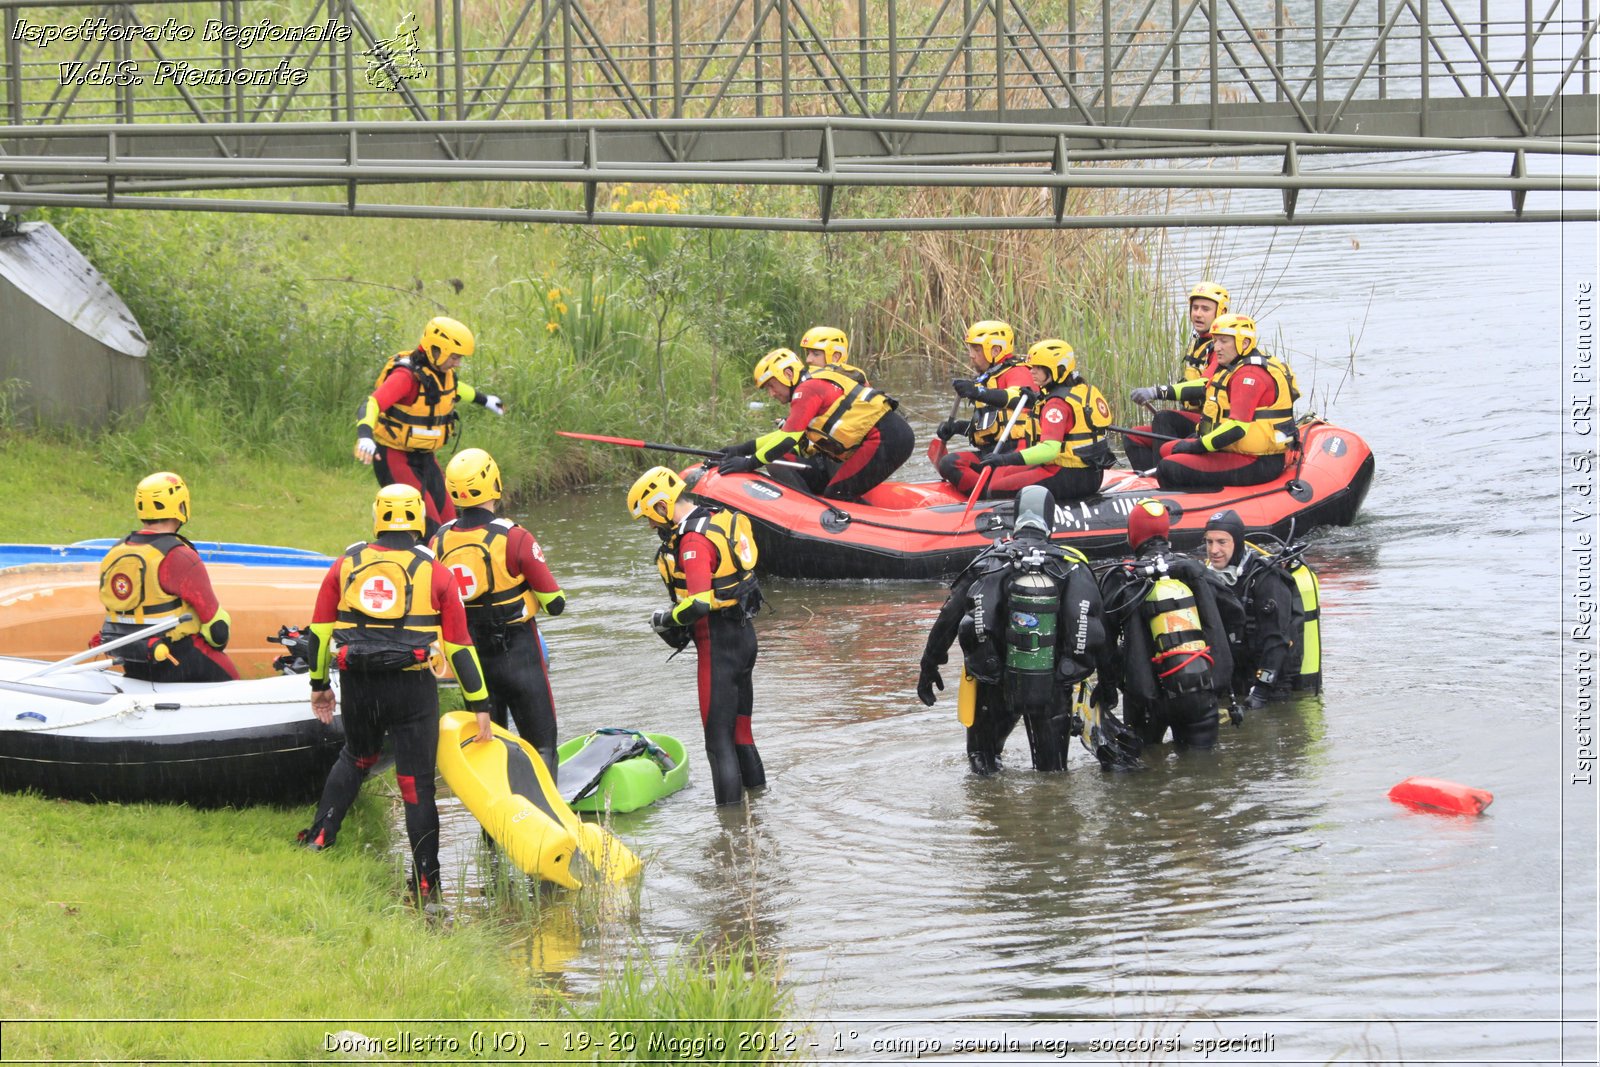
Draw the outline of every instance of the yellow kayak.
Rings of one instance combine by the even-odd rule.
[[[583,885],[569,870],[574,852],[580,850],[607,882],[621,882],[639,873],[640,861],[630,850],[600,826],[583,822],[561,797],[537,751],[520,738],[495,725],[493,744],[476,743],[476,717],[469,712],[449,712],[441,718],[437,760],[439,771],[456,795],[512,860],[524,872],[573,889]]]

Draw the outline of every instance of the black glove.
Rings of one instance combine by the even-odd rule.
[[[1145,405],[1150,404],[1159,399],[1164,399],[1165,386],[1137,387],[1130,394],[1130,398],[1135,405]]]
[[[1189,437],[1174,443],[1170,454],[1205,454],[1207,450],[1198,438]]]
[[[730,455],[720,460],[717,465],[718,473],[723,474],[744,473],[753,471],[761,466],[761,462],[753,455]]]
[[[935,688],[942,691],[945,687],[937,665],[929,661],[922,661],[917,687],[917,694],[922,703],[926,706],[932,707],[936,704]]]
[[[1023,387],[1018,390],[1018,398],[1020,402],[1030,404],[1034,403],[1039,398],[1040,394],[1038,391],[1030,387]]]
[[[741,443],[725,447],[719,450],[722,456],[753,456],[757,448],[757,441],[752,439]]]
[[[1246,702],[1246,707],[1251,710],[1258,710],[1266,707],[1269,703],[1268,690],[1263,685],[1255,685],[1249,691]]]
[[[954,379],[951,384],[955,393],[962,398],[970,400],[975,399],[979,393],[985,391],[973,379]]]
[[[986,455],[974,462],[974,467],[994,467],[1016,465],[1024,465],[1026,461],[1020,451],[1012,451]]]
[[[971,420],[954,418],[942,421],[935,432],[940,441],[948,441],[952,436],[961,435],[971,435]]]
[[[668,646],[676,650],[682,650],[688,643],[691,637],[689,628],[673,620],[670,609],[659,609],[652,614],[650,621],[652,628]]]
[[[1090,694],[1090,703],[1104,712],[1114,709],[1117,705],[1119,698],[1118,690],[1111,682],[1101,681],[1094,686]]]
[[[1245,718],[1245,709],[1236,702],[1220,711],[1220,718],[1229,722],[1236,727],[1241,726]]]

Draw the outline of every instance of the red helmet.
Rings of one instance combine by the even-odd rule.
[[[1137,552],[1144,543],[1153,538],[1168,539],[1170,532],[1170,518],[1167,508],[1160,500],[1145,498],[1135,504],[1129,516],[1128,525],[1128,542],[1133,551]]]

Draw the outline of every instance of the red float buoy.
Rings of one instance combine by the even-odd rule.
[[[1392,787],[1388,794],[1391,801],[1467,815],[1478,815],[1494,801],[1493,793],[1446,780],[1424,777],[1410,777]]]

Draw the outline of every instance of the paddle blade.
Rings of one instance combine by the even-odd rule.
[[[957,525],[958,530],[965,525],[975,505],[980,498],[992,475],[994,468],[986,466],[981,473],[978,481]]]

